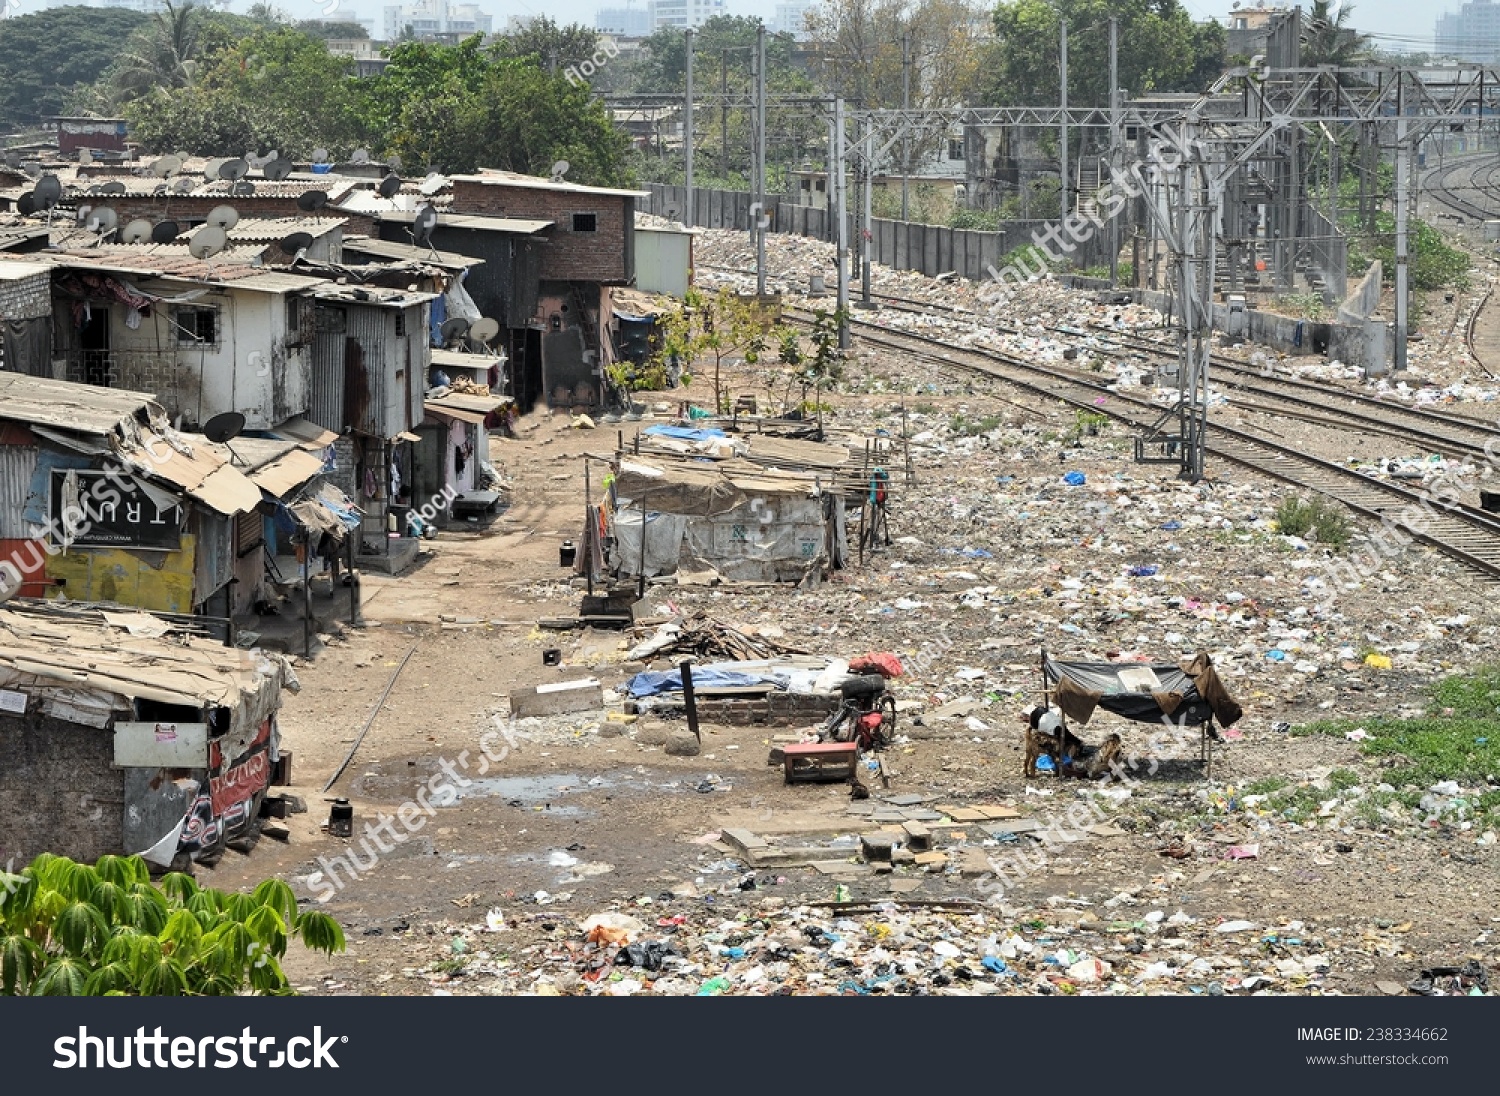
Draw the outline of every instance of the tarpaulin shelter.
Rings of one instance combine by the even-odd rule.
[[[1238,721],[1244,712],[1225,689],[1206,652],[1199,652],[1191,662],[1183,665],[1168,663],[1128,663],[1065,661],[1052,658],[1044,649],[1041,653],[1045,705],[1057,704],[1065,723],[1069,719],[1085,726],[1098,708],[1132,721],[1200,728],[1200,757],[1212,777],[1212,740],[1218,737],[1213,724],[1228,726]]]

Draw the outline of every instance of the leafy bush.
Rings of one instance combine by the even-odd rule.
[[[1274,514],[1278,529],[1283,534],[1312,540],[1335,549],[1346,547],[1354,531],[1348,514],[1338,505],[1318,496],[1310,500],[1294,497],[1282,500]]]
[[[63,996],[139,995],[146,996],[229,996],[248,989],[260,994],[290,995],[292,991],[280,965],[291,936],[324,955],[345,950],[342,928],[330,916],[316,911],[298,912],[296,897],[284,880],[266,880],[250,894],[230,894],[201,886],[184,873],[169,873],[154,887],[145,862],[138,857],[103,856],[94,866],[43,853],[18,875],[0,871],[0,995]]]

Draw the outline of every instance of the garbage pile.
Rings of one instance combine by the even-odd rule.
[[[445,995],[717,996],[722,995],[1095,995],[1314,996],[1340,993],[1327,983],[1335,967],[1367,969],[1367,956],[1395,953],[1405,926],[1371,927],[1357,934],[1300,920],[1259,922],[1236,917],[1193,917],[1180,910],[1057,897],[1035,908],[1007,912],[972,903],[824,902],[792,906],[772,896],[746,909],[640,898],[629,909],[600,912],[577,921],[550,911],[513,917],[494,910],[481,923],[442,924],[425,949],[446,953],[424,966],[407,967],[403,975]],[[1454,966],[1413,969],[1409,993],[1489,995],[1484,964],[1472,959]]]

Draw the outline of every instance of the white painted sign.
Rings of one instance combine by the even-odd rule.
[[[27,707],[28,695],[22,692],[4,689],[0,689],[0,712],[5,712],[17,714],[25,714]]]
[[[151,723],[116,723],[114,730],[114,762],[116,766],[131,767],[206,768],[208,763],[208,726],[204,723],[155,722]]]

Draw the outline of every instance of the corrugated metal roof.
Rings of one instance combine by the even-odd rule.
[[[58,688],[127,699],[148,699],[194,707],[213,705],[237,710],[249,725],[257,725],[265,712],[273,709],[284,682],[295,681],[278,655],[238,650],[206,639],[183,636],[160,638],[133,635],[105,624],[102,614],[92,610],[52,610],[29,604],[25,611],[9,608],[0,610],[0,686],[54,696]]]
[[[456,227],[516,234],[530,235],[551,226],[556,222],[537,219],[510,218],[470,214],[440,213],[437,222],[440,227]],[[416,215],[415,211],[405,210],[389,210],[375,215],[375,220],[411,224]]]
[[[0,261],[0,281],[15,281],[46,274],[50,275],[52,268],[50,264],[13,260]]]
[[[291,491],[305,484],[321,472],[323,463],[321,458],[300,448],[293,448],[282,456],[251,472],[249,478],[260,488],[276,498],[283,498]]]
[[[335,443],[339,435],[333,431],[318,425],[301,416],[296,416],[277,426],[273,433],[293,440],[303,447],[315,451],[320,451]]]
[[[140,444],[127,446],[120,455],[133,471],[176,485],[192,497],[226,516],[255,509],[261,500],[260,490],[250,479],[214,451],[212,444],[200,435],[171,433],[169,437],[148,429],[141,431]]]
[[[374,256],[375,258],[458,269],[464,269],[483,264],[485,260],[457,254],[416,247],[410,244],[381,240],[367,236],[358,235],[344,237],[343,250],[347,261],[350,254]]]
[[[323,281],[319,288],[313,291],[313,296],[318,299],[382,307],[409,307],[436,299],[436,294],[371,286],[339,285]]]
[[[595,187],[564,181],[556,181],[546,178],[495,170],[487,170],[476,174],[454,175],[450,177],[454,182],[477,183],[494,186],[569,192],[576,193],[645,198],[650,196],[649,192],[635,190]]]
[[[52,426],[91,435],[106,435],[120,430],[122,425],[153,405],[154,395],[112,388],[106,388],[0,371],[0,419]]]
[[[453,393],[437,399],[424,400],[424,408],[429,412],[476,423],[483,422],[487,415],[511,402],[504,396],[485,397]]]
[[[348,223],[342,218],[301,218],[291,217],[263,218],[247,216],[242,218],[226,233],[231,249],[237,242],[246,241],[276,242],[296,232],[307,232],[316,239],[325,236]],[[207,225],[198,225],[178,239],[191,239]]]
[[[431,365],[474,370],[487,370],[497,365],[502,366],[508,361],[504,356],[477,354],[434,348],[431,352]]]

